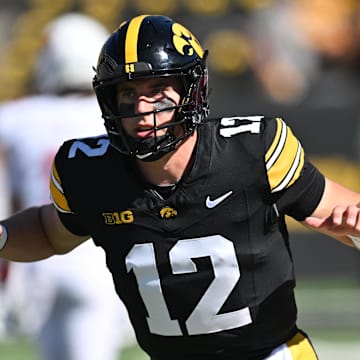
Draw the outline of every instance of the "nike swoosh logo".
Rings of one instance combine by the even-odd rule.
[[[214,208],[215,207],[225,200],[227,198],[234,192],[232,191],[230,191],[215,199],[211,200],[209,195],[206,199],[206,207],[210,209]]]

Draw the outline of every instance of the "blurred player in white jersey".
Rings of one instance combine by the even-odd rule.
[[[80,14],[71,13],[62,15],[50,23],[46,29],[46,43],[40,54],[34,74],[34,89],[39,93],[29,97],[5,103],[0,108],[0,144],[5,150],[11,187],[16,209],[50,202],[49,191],[49,180],[50,168],[55,152],[65,139],[90,136],[105,132],[96,100],[91,90],[92,68],[96,63],[99,48],[106,39],[107,31],[95,20]],[[10,263],[7,297],[20,314],[19,319],[22,330],[38,337],[41,356],[47,360],[116,360],[124,341],[131,341],[131,334],[125,309],[116,295],[110,274],[105,266],[103,249],[97,248],[92,242],[87,242],[68,255],[31,263]]]

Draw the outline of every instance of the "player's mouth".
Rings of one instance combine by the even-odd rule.
[[[137,138],[143,138],[154,137],[154,131],[153,127],[138,127],[136,130],[136,134],[135,134]]]

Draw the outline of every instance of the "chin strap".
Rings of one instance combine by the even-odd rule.
[[[175,146],[176,145],[172,146],[168,146],[162,149],[155,152],[151,152],[146,154],[139,155],[138,153],[136,156],[136,158],[145,162],[150,162],[155,161],[159,159],[170,152],[174,150]]]
[[[140,140],[136,139],[129,139],[128,142],[131,148],[131,143],[135,144],[134,148],[138,148],[142,154],[136,154],[135,156],[140,160],[147,162],[154,161],[159,159],[168,153],[174,150],[176,146],[176,144],[170,145],[174,139],[173,135],[168,132],[163,135],[156,138],[148,138]],[[157,148],[152,151],[150,149],[154,148],[155,144]],[[145,151],[149,150],[149,152]]]

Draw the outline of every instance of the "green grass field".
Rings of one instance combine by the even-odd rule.
[[[344,330],[336,331],[321,331],[311,330],[312,341],[317,350],[320,360],[338,360],[345,357],[348,360],[355,360],[360,358],[360,332]],[[15,342],[5,343],[0,344],[0,360],[39,360],[35,348],[28,342],[19,340]],[[125,348],[124,351],[119,356],[119,360],[147,360],[148,358],[136,345]]]
[[[298,281],[296,295],[299,311],[299,326],[305,330],[309,335],[318,353],[320,360],[338,360],[344,358],[348,360],[355,360],[360,359],[360,283],[343,279],[315,280],[302,279]],[[24,340],[18,339],[8,342],[0,343],[0,360],[39,360],[34,345]],[[119,360],[145,360],[149,358],[135,345],[125,348],[119,356]]]
[[[0,360],[39,360],[39,357],[34,346],[32,344],[25,340],[18,339],[17,341],[12,341],[0,343]],[[124,348],[123,352],[119,356],[119,360],[145,360],[149,358],[135,345]]]
[[[317,351],[320,360],[337,360],[341,359],[354,360],[360,359],[360,283],[352,279],[340,278],[336,279],[332,278],[324,279],[299,279],[296,292],[299,314],[299,326],[303,328],[309,335]]]

